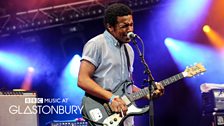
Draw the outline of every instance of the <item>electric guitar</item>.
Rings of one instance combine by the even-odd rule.
[[[127,87],[131,85],[132,83],[127,81],[120,84],[114,89],[113,94],[118,95],[119,95],[121,99],[125,102],[128,107],[128,111],[127,111],[125,116],[121,117],[119,113],[114,113],[107,102],[101,99],[88,95],[84,98],[83,103],[83,108],[82,113],[84,118],[86,118],[89,123],[93,126],[118,126],[128,117],[134,115],[139,115],[145,113],[149,110],[149,106],[141,108],[136,107],[135,103],[134,101],[139,99],[149,94],[149,92],[148,88],[141,89],[140,91],[134,93],[128,94],[127,91]],[[206,71],[206,70],[202,64],[197,64],[193,66],[185,69],[185,71],[180,73],[159,82],[164,86],[164,87],[183,78],[188,77],[192,77],[198,74]]]

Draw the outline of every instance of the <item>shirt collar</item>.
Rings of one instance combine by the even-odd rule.
[[[121,46],[119,45],[121,45],[115,37],[110,33],[106,30],[104,32],[105,37],[110,41],[108,42],[111,42],[114,46],[119,47]]]

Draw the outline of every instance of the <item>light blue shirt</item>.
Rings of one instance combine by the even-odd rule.
[[[121,44],[107,31],[104,32],[104,33],[97,36],[93,38],[86,43],[84,47],[82,56],[82,60],[84,59],[90,62],[96,67],[96,71],[93,75],[93,80],[103,87],[103,88],[108,90],[112,90],[119,84],[127,80],[131,80],[131,75],[129,71],[128,70],[127,59],[126,54],[124,48],[124,44],[126,47],[129,55],[130,63],[130,71],[132,72],[133,70],[134,52],[132,48],[128,43],[122,44]]]
[[[132,48],[128,43],[122,44],[121,44],[107,31],[104,32],[104,33],[97,36],[88,41],[85,45],[83,50],[82,59],[86,60],[92,63],[96,68],[95,72],[92,77],[94,81],[103,87],[104,89],[112,91],[118,84],[122,83],[127,80],[131,81],[131,73],[133,72],[134,52]],[[131,116],[124,121],[124,126],[131,126],[134,124],[133,117]],[[126,46],[128,53],[130,61],[130,72],[128,71],[128,67],[126,54],[125,52],[124,45]],[[131,85],[127,90],[128,92],[132,92]]]

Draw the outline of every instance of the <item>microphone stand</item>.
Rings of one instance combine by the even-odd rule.
[[[149,95],[150,99],[149,100],[149,108],[150,106],[149,113],[150,118],[149,120],[150,126],[154,126],[154,107],[152,97],[152,86],[155,89],[156,88],[154,79],[149,68],[147,63],[146,62],[144,58],[144,51],[143,53],[141,52],[139,47],[135,38],[132,38],[132,41],[135,46],[136,47],[139,54],[140,59],[144,66],[145,67],[144,74],[146,74],[148,78],[143,80],[145,81],[143,82],[147,82],[148,83]],[[138,36],[136,34],[136,36],[142,43],[144,46],[142,39]]]

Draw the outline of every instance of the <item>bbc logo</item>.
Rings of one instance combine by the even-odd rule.
[[[25,103],[28,104],[33,103],[31,104],[35,103],[34,104],[38,103],[39,104],[43,103],[43,98],[25,98]]]

